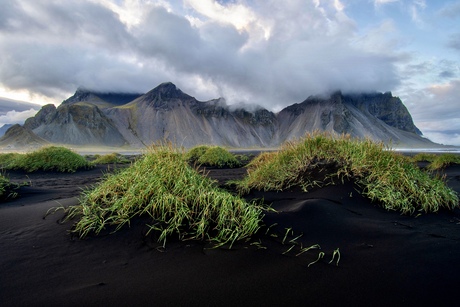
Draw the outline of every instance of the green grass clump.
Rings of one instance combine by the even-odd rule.
[[[9,179],[4,176],[1,173],[0,176],[0,198],[4,198],[5,194],[9,187],[10,183]]]
[[[226,167],[231,168],[240,166],[240,163],[234,155],[227,150],[221,147],[217,146],[213,146],[206,150],[203,155],[200,156],[198,160],[198,164],[208,166],[222,168]]]
[[[386,210],[397,210],[405,214],[412,214],[416,211],[435,212],[442,208],[454,209],[459,203],[458,195],[446,185],[442,178],[434,176],[420,169],[405,156],[385,149],[383,144],[367,140],[353,139],[347,136],[335,137],[324,133],[309,135],[298,141],[284,143],[280,151],[262,154],[248,165],[248,177],[236,183],[240,192],[245,193],[252,189],[265,190],[284,190],[294,186],[299,186],[305,191],[315,186],[321,186],[331,182],[335,179],[353,178],[360,188],[362,193],[373,201],[378,201]]]
[[[451,154],[442,154],[440,155],[436,155],[435,157],[428,166],[427,168],[432,171],[444,169],[446,167],[453,164],[460,164],[460,157],[459,155]]]
[[[17,153],[3,153],[1,154],[0,155],[0,168],[3,169],[13,169],[17,163],[18,159],[22,159],[20,158],[24,155]]]
[[[241,162],[237,158],[236,156],[231,153],[227,150],[219,146],[198,145],[192,148],[185,154],[187,160],[192,164],[197,164],[205,166],[216,167],[220,168],[229,167],[227,168],[237,167],[241,166]]]
[[[191,148],[185,155],[187,160],[192,164],[193,164],[197,163],[200,158],[210,147],[211,146],[205,145],[201,145]]]
[[[82,156],[64,147],[48,146],[50,147],[45,147],[33,152],[18,156],[18,157],[11,166],[12,169],[21,169],[28,172],[32,172],[40,170],[47,171],[70,172],[74,172],[79,169],[89,168],[90,166],[89,162]]]
[[[150,216],[151,221],[150,229],[159,232],[159,241],[164,243],[169,235],[176,234],[182,239],[190,239],[205,240],[219,244],[233,243],[237,240],[249,237],[257,231],[263,215],[263,208],[255,203],[248,203],[243,199],[217,187],[215,181],[203,176],[190,166],[185,156],[181,150],[165,146],[156,146],[150,148],[146,154],[127,168],[117,173],[107,175],[104,181],[94,188],[84,192],[79,205],[67,208],[68,218],[79,216],[73,231],[83,237],[91,233],[97,234],[102,230],[108,227],[118,230],[125,224],[129,225],[132,218],[136,216]]]
[[[19,184],[11,183],[9,179],[2,174],[0,174],[0,199],[2,200],[10,198],[14,198],[18,195],[16,191],[20,186]]]
[[[455,164],[460,164],[460,155],[453,154],[449,153],[440,154],[426,153],[418,153],[411,159],[415,162],[427,162],[431,163],[427,167],[427,169],[432,171],[441,170],[450,165]]]
[[[436,155],[432,153],[418,153],[412,157],[412,161],[417,162],[432,162],[436,157]]]
[[[125,164],[130,163],[130,160],[124,157],[124,156],[117,153],[109,153],[111,154],[100,155],[96,155],[94,161],[93,159],[92,164]]]

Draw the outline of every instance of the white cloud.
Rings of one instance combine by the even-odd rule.
[[[20,112],[15,111],[15,110],[7,112],[6,114],[2,115],[0,115],[0,127],[4,125],[5,124],[23,124],[26,119],[35,115],[38,111],[39,110],[31,109],[26,111]]]
[[[386,4],[395,2],[399,2],[401,0],[374,0],[374,5],[377,6]]]
[[[405,94],[403,100],[406,104],[412,115],[415,123],[427,137],[437,142],[454,145],[460,145],[460,142],[455,141],[455,134],[460,134],[460,110],[458,100],[460,96],[460,79],[455,79],[448,82],[439,84],[433,84],[421,89],[416,89],[411,92]]]
[[[349,0],[284,0],[242,0],[226,1],[204,0],[93,0],[39,1],[32,0],[12,1],[0,0],[0,54],[0,92],[19,93],[32,93],[36,97],[54,99],[58,103],[69,96],[79,86],[106,91],[145,92],[162,82],[172,81],[184,91],[202,100],[224,96],[230,102],[255,103],[274,109],[302,101],[309,96],[339,89],[346,91],[390,91],[403,94],[403,100],[417,116],[416,124],[425,123],[425,111],[417,109],[426,106],[432,96],[438,97],[438,105],[452,104],[450,97],[431,91],[428,84],[453,81],[460,76],[457,59],[442,63],[442,58],[428,57],[418,60],[416,53],[407,49],[412,36],[407,36],[395,16],[408,16],[412,7],[413,20],[422,21],[430,11],[425,0],[362,0],[358,5]],[[350,17],[350,11],[362,6],[371,10],[365,14],[366,26]],[[449,14],[449,21],[458,17],[456,2],[433,13],[438,15]],[[457,35],[451,31],[449,43],[452,53],[459,49]]]

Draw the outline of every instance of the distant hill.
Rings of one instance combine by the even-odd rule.
[[[4,148],[11,149],[30,148],[32,149],[41,147],[45,145],[49,144],[49,142],[41,138],[28,129],[27,129],[17,124],[9,128],[5,134],[0,139],[0,146]]]
[[[0,128],[0,137],[4,135],[7,130],[12,126],[14,125],[12,124],[5,124],[1,127]]]
[[[289,106],[277,114],[262,108],[252,111],[241,108],[229,108],[223,99],[200,101],[178,89],[174,84],[167,82],[160,85],[145,94],[135,94],[99,93],[79,88],[73,96],[66,100],[57,108],[53,105],[44,106],[35,116],[26,120],[23,128],[48,142],[76,145],[92,145],[144,147],[160,140],[170,140],[175,143],[188,147],[200,144],[214,144],[232,147],[276,147],[287,140],[300,137],[306,133],[317,130],[340,134],[347,133],[355,137],[365,137],[399,146],[422,147],[430,147],[438,145],[422,137],[420,131],[414,124],[411,116],[401,100],[390,93],[375,93],[347,94],[336,92],[326,98],[312,96],[300,103]]]

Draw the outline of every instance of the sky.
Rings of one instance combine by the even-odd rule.
[[[460,1],[423,0],[172,0],[0,0],[0,97],[44,104],[51,103],[58,104],[73,94],[79,86],[99,91],[144,93],[164,82],[172,82],[186,93],[202,101],[222,97],[230,104],[254,104],[276,111],[286,106],[301,102],[311,95],[324,95],[339,90],[343,92],[391,92],[402,100],[410,112],[417,127],[431,140],[443,144],[460,145]],[[22,115],[14,112],[15,120]],[[27,110],[23,117],[31,116]]]

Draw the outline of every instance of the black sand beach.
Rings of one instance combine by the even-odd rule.
[[[49,208],[76,204],[81,188],[96,183],[106,171],[106,167],[100,166],[94,169],[71,174],[47,173],[26,174],[18,172],[9,172],[9,177],[16,182],[29,181],[31,186],[20,188],[20,198],[0,204],[0,306],[250,306],[331,306],[448,306],[458,302],[458,282],[460,278],[460,209],[416,216],[403,216],[396,212],[388,212],[360,196],[351,183],[335,185],[305,193],[294,190],[280,193],[251,193],[248,198],[262,198],[280,212],[267,214],[264,220],[270,230],[262,229],[259,235],[248,242],[237,243],[233,249],[210,249],[210,245],[195,241],[180,242],[171,239],[163,250],[152,237],[145,237],[147,227],[142,219],[135,220],[130,227],[113,234],[106,234],[81,240],[67,234],[73,223],[59,223],[63,211],[43,218]],[[245,169],[210,169],[209,175],[222,183],[243,176]],[[460,193],[460,165],[445,169],[449,185]],[[295,246],[290,252],[282,254],[293,245],[287,242],[303,233],[296,242],[304,247],[320,244],[321,250],[314,249],[297,256],[301,246]],[[319,252],[324,252],[324,258],[309,267],[310,263],[318,259]],[[333,263],[329,263],[336,249],[340,251],[339,263],[336,253]],[[284,240],[286,232],[290,227],[294,231]]]

